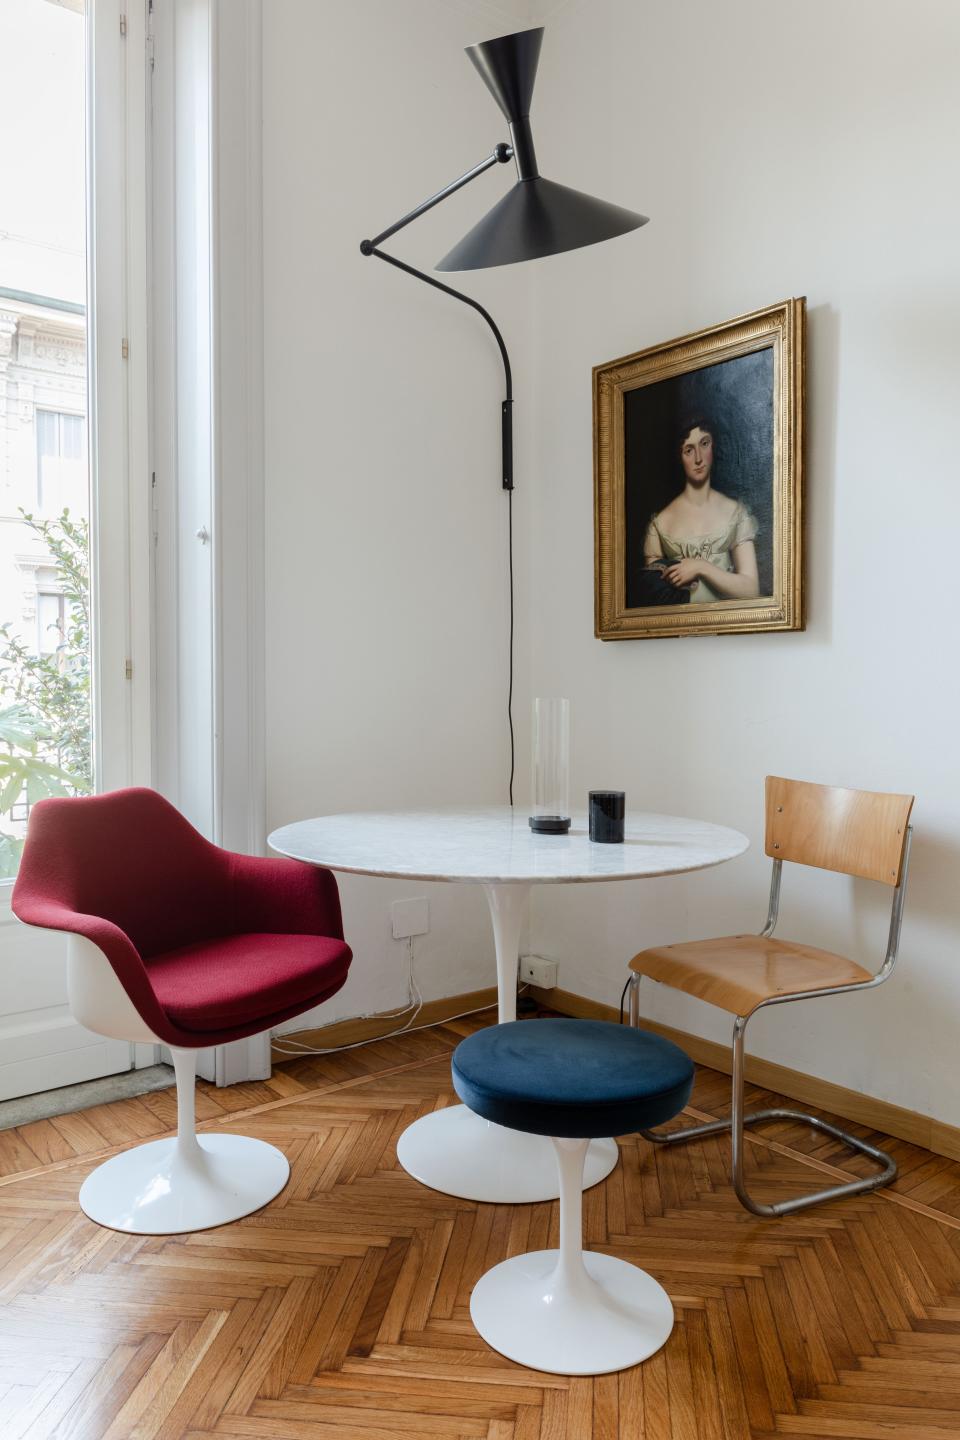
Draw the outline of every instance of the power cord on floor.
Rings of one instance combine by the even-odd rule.
[[[421,1012],[424,1002],[415,973],[413,937],[408,937],[408,1004],[393,1012],[374,1012],[348,1017],[334,1023],[348,1023],[361,1020],[398,1018],[412,1011],[408,1020],[396,1029],[385,1034],[377,1034],[366,1039],[342,1045],[323,1048],[310,1047],[294,1039],[281,1035],[273,1039],[272,1046],[276,1052],[290,1058],[329,1055],[428,1029],[454,1020],[471,1016],[490,1008],[492,1004],[482,1005],[439,1020],[418,1026],[413,1023]],[[525,984],[518,990],[518,996],[525,995],[529,987]]]
[[[423,998],[415,973],[413,936],[407,938],[408,961],[408,1004],[394,1011],[383,1013],[372,1012],[345,1018],[341,1023],[371,1019],[391,1019],[409,1015],[409,1019],[402,1025],[385,1035],[379,1035],[367,1040],[323,1048],[310,1047],[296,1040],[281,1036],[274,1039],[272,1047],[280,1053],[290,1056],[325,1055],[370,1044],[373,1040],[390,1039],[416,1028],[413,1024],[423,1007]]]

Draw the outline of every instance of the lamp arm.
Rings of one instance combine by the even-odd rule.
[[[502,488],[511,492],[514,488],[513,475],[512,410],[513,401],[512,374],[509,357],[501,332],[489,312],[473,298],[439,281],[379,249],[381,243],[433,207],[497,163],[505,163],[514,155],[511,146],[500,142],[492,154],[372,239],[364,239],[360,245],[361,253],[366,256],[373,255],[410,275],[468,305],[479,313],[489,325],[499,348],[505,372],[505,396],[501,410]]]
[[[500,142],[492,154],[436,193],[372,239],[362,241],[360,247],[362,253],[367,256],[384,241],[497,163],[507,163],[514,153],[508,143]]]
[[[420,271],[405,262],[378,249],[372,248],[368,253],[439,290],[461,301],[477,311],[487,322],[497,342],[504,368],[506,392],[501,411],[502,469],[502,485],[505,490],[513,490],[512,407],[513,403],[512,372],[508,353],[501,332],[489,312],[476,300]]]

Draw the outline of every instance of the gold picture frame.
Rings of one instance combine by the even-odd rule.
[[[595,634],[603,640],[803,630],[803,459],[805,299],[801,296],[593,368],[595,568]]]

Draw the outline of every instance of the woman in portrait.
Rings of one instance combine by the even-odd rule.
[[[676,436],[684,490],[650,520],[644,540],[644,566],[658,572],[677,593],[677,603],[705,603],[726,599],[750,599],[760,594],[755,539],[759,527],[749,508],[713,487],[711,478],[716,457],[715,425],[702,416],[685,422]]]

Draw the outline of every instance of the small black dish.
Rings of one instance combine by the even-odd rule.
[[[566,833],[570,830],[571,821],[570,817],[554,815],[529,816],[529,826],[535,833],[558,834]]]

